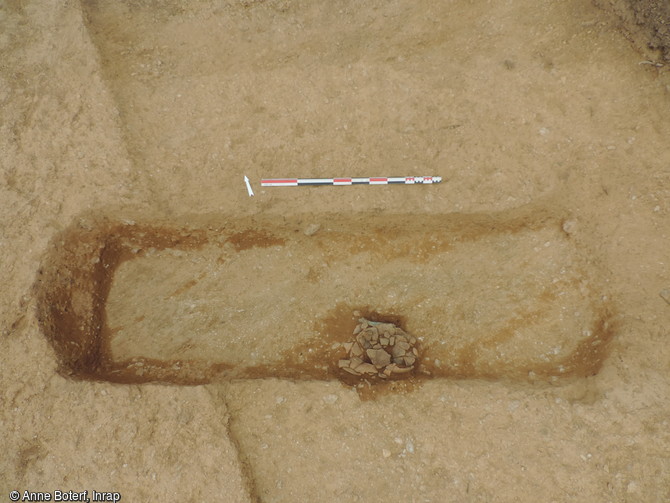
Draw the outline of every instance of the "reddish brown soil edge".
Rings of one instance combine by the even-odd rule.
[[[296,347],[277,365],[249,368],[242,371],[225,364],[195,361],[157,361],[141,358],[130,361],[114,361],[111,356],[105,306],[115,271],[123,261],[139,256],[149,248],[197,249],[212,239],[219,239],[222,235],[238,249],[283,243],[282,239],[258,230],[269,227],[258,222],[247,222],[244,227],[219,223],[216,227],[201,224],[196,228],[185,226],[138,225],[100,218],[83,227],[76,224],[55,238],[35,283],[39,323],[44,334],[53,346],[60,361],[60,372],[76,379],[108,381],[122,383],[158,382],[187,385],[202,384],[222,379],[275,377],[297,380],[309,379],[339,380],[348,385],[358,385],[336,367],[337,356],[332,351],[332,342],[343,342],[341,334],[350,334],[357,321],[352,312],[358,311],[369,319],[395,323],[402,327],[404,320],[389,313],[375,313],[365,306],[338,306],[318,328],[325,337],[307,344],[312,350],[310,359],[298,365],[293,356],[302,349]],[[599,318],[592,330],[595,336],[578,347],[564,363],[575,371],[567,374],[557,375],[554,367],[521,369],[505,378],[526,379],[531,370],[540,379],[573,377],[580,378],[597,374],[607,354],[609,343],[616,330],[612,314],[606,307],[598,308]],[[560,215],[533,208],[506,212],[502,215],[439,216],[437,225],[457,226],[461,240],[475,239],[479,235],[500,232],[516,232],[520,229],[562,224]],[[436,377],[496,379],[502,377],[496,373],[469,372],[466,364],[457,375],[427,364],[420,364],[415,373],[403,376],[402,382],[376,383],[374,394],[413,388],[428,379]],[[399,222],[410,217],[397,217]],[[330,362],[325,369],[322,362]]]

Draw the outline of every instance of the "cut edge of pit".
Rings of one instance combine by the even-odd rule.
[[[274,246],[283,244],[282,239],[261,230],[265,221],[252,218],[236,225],[221,225],[221,219],[195,219],[188,225],[161,224],[139,225],[134,221],[101,217],[80,220],[54,238],[35,280],[36,311],[41,329],[56,351],[60,374],[76,379],[131,383],[156,382],[181,385],[197,385],[225,379],[267,378],[274,377],[293,380],[338,379],[346,385],[371,388],[383,388],[366,382],[347,382],[337,370],[337,357],[331,348],[337,341],[324,327],[324,319],[315,324],[315,334],[322,334],[306,342],[303,348],[291,348],[291,356],[310,350],[328,364],[312,372],[300,363],[290,366],[287,357],[275,365],[249,368],[241,372],[231,364],[186,360],[159,361],[146,358],[134,358],[129,361],[114,361],[110,358],[108,330],[105,317],[105,305],[115,270],[122,262],[142,255],[143,250],[171,248],[186,250],[197,249],[223,233],[238,237],[231,240],[233,246],[244,250],[250,246]],[[507,375],[445,371],[423,362],[407,378],[391,381],[392,387],[404,386],[409,389],[428,379],[439,377],[462,379],[553,381],[598,374],[608,351],[609,342],[616,330],[615,316],[609,309],[600,309],[597,326],[591,328],[600,342],[592,346],[593,339],[585,340],[572,355],[574,371],[560,375],[550,368],[521,369]],[[506,212],[501,215],[447,216],[440,220],[447,229],[461,229],[461,239],[475,239],[478,234],[517,231],[522,228],[536,229],[548,225],[561,227],[565,215],[525,208]],[[330,315],[332,324],[341,325],[338,337],[344,340],[349,337],[359,317],[379,322],[392,323],[407,331],[407,316],[399,313],[380,312],[368,306],[337,306]],[[283,223],[297,234],[304,225],[304,219]],[[320,221],[336,229],[344,225],[324,216]],[[402,215],[402,220],[409,222],[413,216]],[[471,228],[462,223],[470,218]],[[301,239],[312,239],[299,233]]]

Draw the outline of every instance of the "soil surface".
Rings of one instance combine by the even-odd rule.
[[[124,501],[354,502],[537,501],[670,501],[670,223],[668,8],[663,2],[614,0],[493,2],[237,0],[161,1],[32,0],[0,4],[0,272],[5,287],[0,295],[0,423],[5,455],[0,463],[0,502],[28,492],[118,492]],[[440,184],[261,188],[262,177],[441,176]],[[245,174],[256,195],[246,193]]]
[[[622,20],[624,30],[635,42],[646,46],[651,49],[659,52],[663,59],[659,61],[653,61],[653,63],[668,64],[670,60],[670,3],[664,0],[597,0],[619,14]]]

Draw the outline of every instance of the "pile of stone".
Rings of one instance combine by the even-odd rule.
[[[342,370],[357,376],[377,376],[383,379],[388,378],[395,374],[405,374],[411,372],[415,367],[418,357],[418,352],[416,346],[416,338],[408,334],[394,324],[370,321],[361,317],[353,333],[355,340],[342,344],[348,356],[339,360],[338,365]]]

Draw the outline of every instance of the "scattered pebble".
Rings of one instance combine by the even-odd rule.
[[[323,402],[327,404],[331,404],[331,405],[337,402],[339,398],[338,395],[334,394],[329,394],[327,395],[326,395],[322,398]]]
[[[567,234],[570,235],[574,234],[577,229],[577,224],[576,220],[567,220],[563,222],[562,227],[563,231]]]
[[[306,236],[311,236],[315,234],[320,230],[321,226],[321,225],[317,223],[313,223],[309,225],[303,231]]]
[[[670,303],[670,288],[667,288],[660,291],[659,294],[669,305]]]

